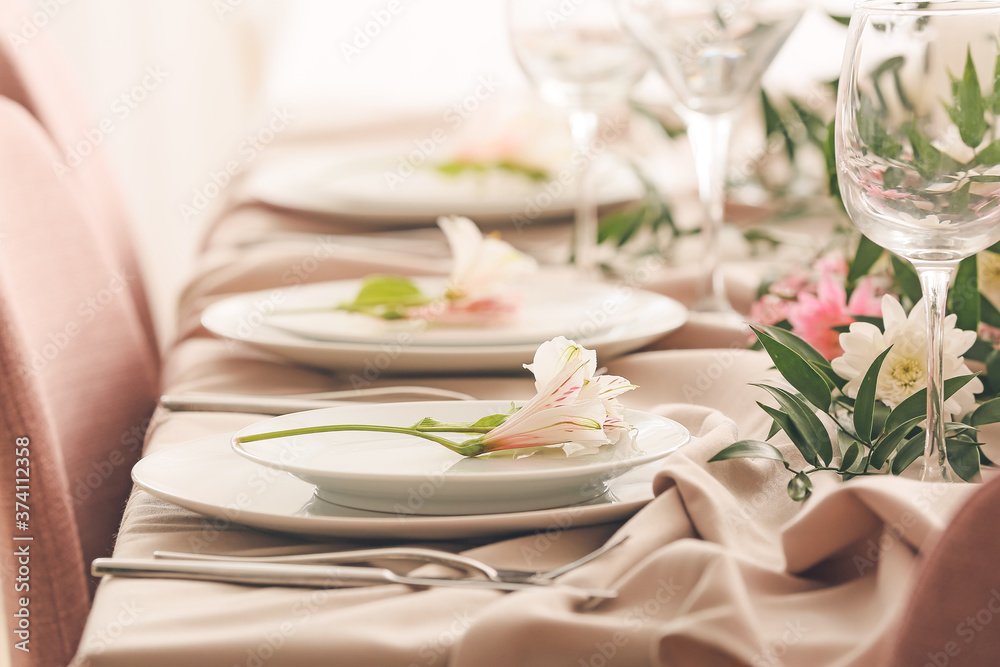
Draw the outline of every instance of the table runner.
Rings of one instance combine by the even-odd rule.
[[[755,404],[765,393],[746,384],[773,373],[765,354],[742,350],[746,333],[694,317],[684,328],[640,352],[601,364],[641,386],[623,401],[629,406],[669,416],[688,426],[696,439],[663,462],[654,484],[656,499],[628,521],[574,528],[571,509],[549,529],[520,537],[454,541],[443,544],[503,567],[541,569],[569,562],[619,532],[630,536],[625,545],[565,577],[567,583],[618,589],[619,598],[588,608],[577,594],[555,588],[516,593],[439,589],[416,592],[399,585],[347,590],[305,590],[157,580],[106,579],[100,586],[75,664],[86,665],[568,665],[877,665],[909,588],[917,554],[973,488],[965,485],[930,485],[899,478],[858,479],[845,484],[817,474],[815,495],[804,505],[789,501],[780,464],[766,461],[705,462],[736,438],[765,436],[770,421]],[[163,391],[232,391],[267,394],[350,387],[349,378],[287,364],[243,346],[209,338],[197,317],[210,302],[231,293],[362,275],[387,270],[423,275],[446,271],[440,252],[412,252],[371,240],[395,238],[390,232],[359,239],[349,227],[330,225],[235,198],[210,235],[199,270],[181,297],[179,340],[166,357]],[[155,549],[240,553],[355,548],[357,541],[329,540],[319,545],[296,537],[268,534],[196,515],[135,490],[126,510],[114,555],[149,558]],[[231,432],[261,417],[215,413],[168,413],[160,409],[147,432],[146,454],[214,433]],[[529,376],[418,378],[421,384],[465,391],[479,398],[526,398],[533,392]],[[780,445],[790,462],[800,460],[788,443]],[[397,378],[378,377],[372,385],[400,383]],[[708,346],[716,349],[678,351],[663,348]],[[687,282],[658,282],[662,292]]]

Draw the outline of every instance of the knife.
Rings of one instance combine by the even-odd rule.
[[[193,561],[164,559],[133,559],[99,558],[92,562],[92,575],[100,576],[183,579],[224,582],[251,585],[270,585],[296,587],[339,588],[391,584],[401,584],[416,587],[440,587],[473,588],[506,591],[513,591],[555,587],[578,592],[590,598],[617,598],[617,592],[612,590],[584,588],[553,583],[537,584],[496,581],[482,579],[419,577],[398,574],[383,568],[242,562]]]
[[[199,411],[245,413],[272,415],[281,415],[302,411],[358,404],[354,402],[290,398],[229,395],[206,396],[162,395],[160,401],[165,408],[172,411]]]

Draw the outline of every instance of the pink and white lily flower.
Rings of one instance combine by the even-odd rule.
[[[471,219],[458,216],[439,217],[438,224],[444,233],[451,250],[453,263],[446,297],[452,300],[476,299],[493,295],[515,278],[532,273],[538,269],[536,261],[499,238],[491,235],[485,237]]]
[[[537,263],[533,258],[515,249],[508,243],[494,236],[484,236],[473,221],[463,216],[439,217],[438,224],[445,235],[452,253],[452,269],[443,299],[427,305],[411,309],[409,317],[446,324],[459,325],[487,325],[501,323],[515,316],[520,304],[519,295],[505,290],[515,278],[537,271]]]
[[[636,387],[623,378],[615,376],[596,376],[596,352],[560,336],[544,343],[537,349],[532,363],[524,366],[535,375],[536,395],[502,424],[483,436],[480,441],[484,452],[569,443],[603,445],[617,442],[628,429],[617,396]]]

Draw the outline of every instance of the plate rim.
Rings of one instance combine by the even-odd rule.
[[[688,429],[675,420],[649,412],[625,408],[625,413],[671,425],[678,431],[674,435],[680,442],[660,451],[623,459],[596,462],[585,466],[557,468],[553,470],[528,470],[515,473],[454,473],[454,477],[459,483],[467,484],[476,482],[489,483],[499,483],[516,474],[535,481],[553,478],[559,480],[584,476],[598,476],[621,468],[623,474],[629,470],[665,458],[690,442],[691,436]],[[362,407],[389,409],[419,405],[424,406],[430,411],[437,407],[447,408],[461,406],[509,404],[522,404],[526,401],[495,399],[478,399],[473,401],[411,401],[391,403],[377,403],[329,407],[277,416],[248,425],[235,433],[231,445],[236,454],[256,464],[295,475],[328,475],[336,473],[330,470],[312,470],[260,457],[245,448],[244,443],[236,443],[235,437],[247,430],[295,415],[339,412],[348,413]],[[376,481],[390,478],[396,483],[410,483],[426,479],[428,473],[405,474],[350,473],[351,477],[361,481]]]
[[[321,341],[301,337],[270,328],[263,324],[252,327],[249,335],[245,337],[234,335],[230,327],[219,326],[214,322],[221,310],[258,297],[271,294],[276,290],[293,289],[280,287],[233,294],[219,299],[206,307],[199,317],[201,325],[212,334],[225,340],[252,345],[279,355],[288,355],[282,351],[290,348],[298,351],[333,354],[337,353],[376,354],[384,351],[386,343],[368,343]],[[617,325],[590,336],[582,336],[576,341],[588,347],[617,344],[633,340],[652,340],[676,331],[689,321],[689,312],[686,306],[671,297],[647,290],[638,289],[634,291],[670,309],[672,317],[655,325],[632,327],[626,336],[621,335],[622,325]],[[524,358],[523,364],[530,359],[538,345],[532,343],[505,345],[470,345],[464,346],[408,344],[403,346],[399,356],[427,356],[460,358],[472,355],[480,358],[500,355]],[[481,361],[479,365],[469,366],[470,371],[497,368]],[[323,285],[319,282],[308,285]]]
[[[239,509],[216,503],[210,503],[182,496],[154,485],[141,478],[143,467],[155,466],[158,456],[177,455],[180,448],[203,455],[211,447],[224,450],[236,460],[251,465],[232,453],[229,442],[234,432],[230,430],[173,444],[143,457],[133,466],[131,476],[136,487],[157,498],[197,514],[258,530],[296,536],[378,539],[449,540],[522,533],[563,527],[560,519],[571,513],[573,527],[596,525],[624,519],[635,513],[654,499],[653,480],[659,469],[652,464],[640,466],[620,477],[609,481],[612,493],[616,485],[635,484],[638,480],[627,479],[629,475],[641,476],[647,492],[640,499],[620,500],[613,497],[598,503],[585,503],[557,508],[495,514],[441,516],[437,515],[399,514],[380,516],[300,516]],[[286,474],[280,482],[291,487],[308,487],[312,485]]]

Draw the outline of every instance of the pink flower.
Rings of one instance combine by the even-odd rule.
[[[616,442],[628,426],[622,419],[617,396],[634,388],[628,381],[616,376],[596,376],[596,353],[562,337],[558,337],[541,345],[537,350],[532,364],[524,366],[535,374],[536,395],[503,423],[478,439],[484,452],[568,443],[594,444],[598,445]]]
[[[766,325],[774,325],[788,318],[788,306],[791,301],[772,294],[766,294],[757,301],[752,304],[749,316],[751,322]]]
[[[833,277],[832,273],[828,271],[822,274],[815,297],[807,292],[800,293],[797,302],[788,305],[788,320],[792,326],[792,331],[808,342],[827,359],[833,359],[841,355],[842,351],[839,340],[840,334],[835,327],[848,325],[856,321],[854,315],[873,316],[881,316],[881,306],[874,294],[874,284],[870,278],[863,279],[856,288],[849,304],[843,285]]]
[[[521,305],[520,294],[512,294],[488,296],[474,299],[465,299],[457,301],[439,300],[426,305],[409,309],[407,313],[407,317],[443,324],[463,326],[479,326],[502,325],[515,317]]]

